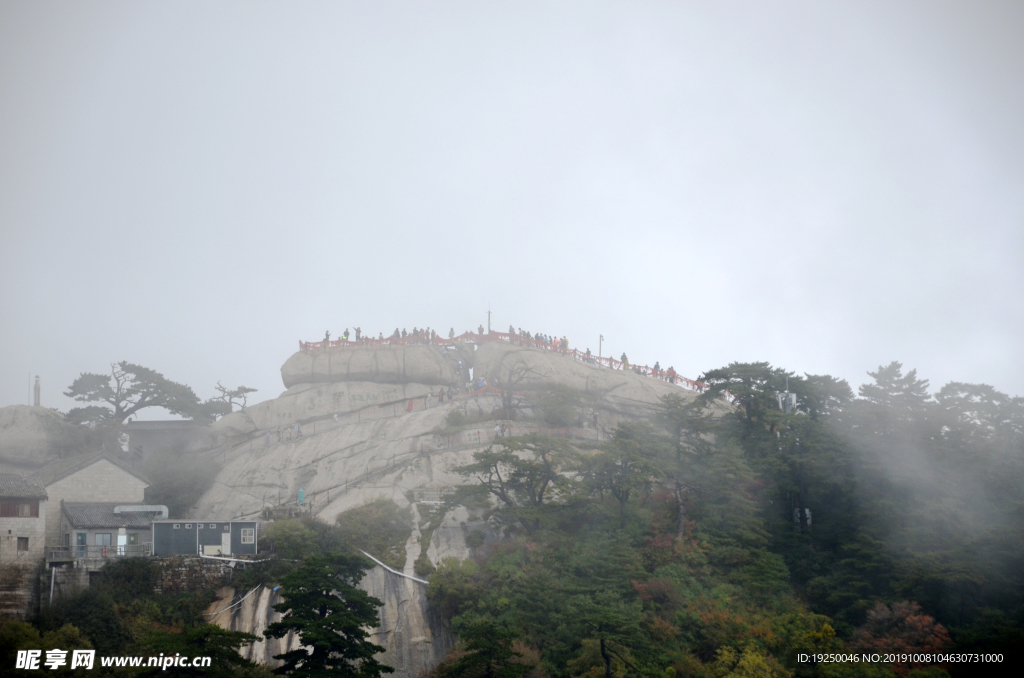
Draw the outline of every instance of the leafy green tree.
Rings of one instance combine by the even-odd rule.
[[[596,640],[604,666],[604,678],[613,678],[613,661],[617,660],[636,671],[630,648],[642,648],[646,643],[641,626],[642,616],[639,600],[629,600],[613,591],[605,589],[596,591],[589,595],[579,595],[572,598],[569,603],[571,612],[583,630],[584,637]]]
[[[880,366],[876,372],[867,372],[876,383],[862,385],[859,390],[860,396],[869,402],[899,412],[920,412],[930,398],[928,391],[929,381],[917,379],[916,369],[910,370],[906,375],[902,374],[902,364],[896,360],[885,366]]]
[[[17,651],[27,649],[38,649],[42,647],[40,634],[36,628],[26,622],[10,619],[0,623],[0,665],[9,669],[15,666]]]
[[[69,421],[84,423],[113,423],[120,424],[143,409],[151,407],[161,407],[174,414],[192,418],[202,415],[199,399],[189,386],[169,380],[154,370],[124,361],[111,364],[111,374],[82,373],[71,385],[64,395],[82,403],[103,403],[70,410],[67,416]]]
[[[401,508],[388,498],[379,498],[348,510],[338,515],[336,519],[337,531],[348,552],[358,556],[360,550],[365,551],[392,567],[400,570],[404,567],[406,559],[406,544],[412,532],[412,517],[410,508]]]
[[[240,385],[233,389],[224,386],[218,381],[215,389],[221,394],[209,400],[210,403],[222,403],[227,406],[225,414],[233,411],[236,405],[241,409],[246,408],[249,394],[257,392],[257,389]]]
[[[579,409],[582,396],[578,390],[559,385],[540,402],[542,415],[545,423],[553,427],[566,427],[576,425],[579,420]]]
[[[58,601],[40,615],[38,622],[39,629],[44,632],[55,631],[69,624],[77,628],[86,630],[99,655],[109,655],[124,654],[132,641],[131,631],[127,622],[119,612],[117,606],[111,596],[101,587],[89,589],[79,595]]]
[[[226,630],[210,623],[192,628],[167,630],[153,629],[140,644],[141,650],[151,657],[161,654],[165,656],[183,655],[193,657],[206,656],[211,658],[211,666],[198,671],[193,667],[171,667],[149,668],[138,675],[148,677],[165,676],[169,678],[201,675],[213,678],[234,678],[247,669],[254,669],[256,665],[239,654],[239,647],[259,640],[256,636],[246,633]]]
[[[707,371],[699,379],[709,387],[701,394],[701,399],[709,403],[728,392],[737,406],[739,415],[748,423],[765,421],[765,417],[778,410],[777,394],[785,390],[788,379],[794,385],[801,379],[780,368],[773,368],[766,361],[757,363],[731,363],[728,367]]]
[[[716,678],[787,678],[790,674],[778,662],[775,658],[758,649],[755,644],[750,643],[740,653],[731,647],[724,647],[719,650],[716,659],[710,666],[710,674]]]
[[[476,478],[482,486],[502,503],[527,531],[532,533],[539,528],[543,509],[558,500],[572,495],[576,489],[576,482],[565,472],[575,470],[579,463],[579,453],[567,440],[543,435],[531,434],[524,436],[500,439],[486,449],[475,454],[473,463],[454,468],[456,472],[467,478]]]
[[[582,475],[592,492],[602,495],[606,492],[615,499],[619,507],[620,526],[625,526],[627,506],[630,500],[641,494],[649,494],[654,480],[665,475],[664,461],[667,449],[664,439],[648,424],[623,423],[616,428],[611,441],[604,445],[599,453],[586,460]]]
[[[531,666],[523,661],[523,655],[512,648],[512,644],[517,638],[517,634],[514,630],[500,624],[489,618],[475,618],[464,624],[459,634],[462,653],[452,661],[445,664],[437,674],[437,678],[517,678],[531,671]]]
[[[320,549],[316,534],[303,517],[284,520],[276,520],[268,526],[266,537],[269,545],[275,554],[281,558],[292,560],[302,560],[319,553]]]
[[[394,669],[378,662],[373,656],[386,649],[369,641],[368,627],[374,627],[379,623],[377,610],[383,603],[356,587],[369,563],[364,558],[330,553],[308,558],[301,566],[281,578],[283,601],[273,607],[284,615],[281,621],[268,625],[264,636],[278,638],[293,632],[297,634],[303,647],[275,656],[285,663],[275,673],[314,678],[333,676],[349,676],[361,678],[377,678],[383,673],[393,673]]]
[[[1012,446],[1024,439],[1024,398],[1012,398],[988,385],[951,382],[942,387],[935,397],[947,420],[946,436],[962,444],[1008,443]]]

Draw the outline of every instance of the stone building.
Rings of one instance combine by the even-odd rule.
[[[47,492],[39,481],[14,474],[0,474],[0,563],[13,563],[34,564],[43,557],[45,543],[46,523]]]
[[[0,617],[25,617],[35,611],[38,599],[37,575],[43,554],[45,529],[47,517],[47,494],[41,483],[17,474],[2,473],[0,477]]]
[[[102,452],[87,455],[83,455],[51,464],[39,470],[32,478],[43,486],[52,506],[59,507],[61,503],[105,503],[125,505],[144,505],[144,492],[149,483],[137,468],[121,458]],[[61,518],[57,510],[53,519],[46,522],[46,546],[63,547],[63,534],[61,530]]]
[[[109,558],[147,556],[152,554],[152,524],[154,519],[167,517],[167,509],[163,506],[124,505],[112,503],[96,503],[64,502],[61,506],[60,517],[61,549],[48,548],[48,558],[54,560],[61,556],[71,559],[105,559]]]

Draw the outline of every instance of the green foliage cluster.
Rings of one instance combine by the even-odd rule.
[[[394,672],[393,668],[381,664],[373,657],[386,649],[369,641],[368,628],[378,625],[377,609],[382,603],[356,587],[369,564],[364,557],[330,553],[307,557],[304,562],[281,579],[284,601],[274,606],[275,610],[284,614],[284,619],[267,626],[266,637],[279,638],[294,633],[301,639],[302,647],[274,656],[285,663],[274,672],[312,677],[344,676],[371,678]]]
[[[454,409],[445,416],[445,425],[437,430],[441,434],[449,434],[454,433],[469,425],[500,419],[501,413],[497,410],[490,412],[478,412],[473,414],[469,414],[461,409]]]
[[[343,542],[349,549],[365,551],[393,568],[400,570],[404,568],[406,557],[406,544],[412,532],[412,516],[409,508],[401,508],[388,498],[379,498],[341,513],[336,520],[336,525]]]
[[[0,661],[5,668],[14,666],[14,656],[18,650],[37,649],[95,649],[98,657],[126,655],[141,656],[174,655],[211,657],[211,667],[202,670],[202,675],[218,678],[269,678],[269,672],[245,659],[238,653],[239,647],[257,640],[253,635],[221,629],[207,623],[205,612],[214,599],[214,592],[167,595],[153,594],[156,574],[153,561],[141,558],[129,558],[109,563],[91,583],[90,588],[76,595],[59,598],[32,622],[6,621],[0,627]],[[132,673],[137,676],[195,676],[196,668],[145,668]],[[53,672],[58,675],[115,675],[116,669],[102,667],[97,659],[92,670],[64,668]],[[39,671],[24,671],[25,676]]]
[[[580,410],[582,395],[579,390],[563,386],[558,386],[543,398],[540,403],[540,411],[544,422],[550,427],[562,427],[577,426],[580,422],[581,417]]]
[[[926,382],[896,363],[878,369],[856,398],[846,382],[828,376],[796,375],[763,363],[730,365],[703,375],[709,388],[698,398],[667,397],[657,427],[639,423],[620,425],[610,441],[590,449],[575,449],[563,440],[535,436],[501,439],[457,470],[498,506],[488,517],[507,537],[477,550],[470,561],[443,560],[430,578],[429,600],[460,634],[460,646],[438,676],[481,676],[482,656],[509,658],[503,666],[526,665],[507,652],[536,657],[535,676],[800,676],[969,675],[963,666],[815,664],[797,662],[798,654],[852,650],[1001,652],[1008,657],[1024,643],[1024,520],[1024,399],[1008,397],[987,386],[952,383],[930,397]],[[714,401],[726,398],[728,413],[712,416]],[[487,628],[488,646],[481,645],[480,628]]]
[[[333,526],[308,516],[276,521],[270,524],[264,538],[268,551],[276,556],[272,562],[252,569],[246,581],[254,584],[281,576],[294,567],[294,563],[328,553],[340,553],[362,558],[361,551],[365,551],[395,569],[403,569],[406,557],[405,546],[413,529],[410,508],[401,508],[389,499],[378,498],[339,514]]]

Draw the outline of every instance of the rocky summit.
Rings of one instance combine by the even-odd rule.
[[[414,562],[423,550],[419,514],[463,480],[451,470],[491,444],[503,425],[508,436],[537,430],[567,437],[585,447],[602,439],[622,420],[651,418],[667,393],[693,399],[693,390],[629,370],[600,367],[576,354],[500,341],[483,341],[430,345],[311,348],[294,353],[280,369],[286,390],[279,396],[226,416],[210,427],[204,451],[197,452],[195,461],[220,468],[213,485],[193,509],[193,516],[245,517],[297,509],[300,489],[304,499],[301,509],[329,523],[346,510],[382,496],[413,511],[416,526],[406,547],[405,576],[414,577]],[[452,646],[453,637],[427,607],[424,585],[376,567],[362,584],[385,603],[374,641],[388,648],[382,661],[397,668],[397,676],[417,677],[437,663]],[[425,553],[434,564],[446,556],[469,557],[466,534],[488,528],[480,518],[459,507],[431,531]],[[277,618],[270,606],[277,600],[267,592],[217,619],[224,627],[257,631]],[[541,402],[559,389],[577,394],[578,401],[560,426],[544,421]],[[282,651],[277,641],[251,647],[257,660],[273,664],[272,655]],[[237,592],[225,592],[225,601]]]

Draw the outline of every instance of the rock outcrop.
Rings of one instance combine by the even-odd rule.
[[[382,496],[403,507],[412,504],[415,525],[407,546],[405,574],[412,575],[414,562],[423,551],[420,511],[462,481],[452,467],[470,462],[474,453],[491,444],[503,400],[492,390],[466,394],[470,373],[494,386],[507,385],[536,402],[557,385],[577,389],[587,395],[582,429],[559,431],[583,444],[605,437],[619,420],[653,417],[664,394],[673,393],[692,398],[693,393],[662,381],[628,372],[605,369],[548,351],[500,343],[441,347],[421,345],[396,348],[335,349],[295,353],[281,369],[286,390],[280,397],[229,415],[210,428],[210,449],[199,454],[196,463],[213,462],[221,468],[212,487],[193,510],[195,516],[226,518],[258,515],[266,508],[295,505],[300,488],[305,494],[304,510],[331,523],[341,512]],[[423,585],[378,568],[369,572],[362,586],[385,603],[374,639],[388,650],[381,660],[395,667],[400,678],[416,678],[434,666],[452,646],[454,637],[427,607]],[[479,529],[490,540],[489,526],[460,509],[446,516],[432,532],[425,553],[435,564],[444,557],[468,558],[467,533]],[[216,620],[222,625],[255,633],[274,620],[275,593],[263,590]],[[287,639],[262,641],[247,650],[255,660],[273,664],[271,657],[298,641]],[[455,430],[447,429],[447,415],[459,410],[470,423]],[[460,386],[464,391],[457,400],[438,403],[437,392]],[[535,422],[512,422],[513,426],[539,425]],[[294,424],[301,424],[301,437],[295,436]]]
[[[48,408],[20,405],[0,408],[0,471],[24,472],[38,468],[53,460],[72,443],[73,436],[73,427],[65,422],[62,414]]]
[[[471,354],[471,346],[460,345],[443,348],[426,345],[411,345],[403,347],[360,348],[301,351],[292,355],[281,368],[282,380],[287,388],[300,384],[343,382],[347,381],[386,384],[418,383],[436,386],[456,385],[466,380],[457,367],[460,360],[465,364]]]

